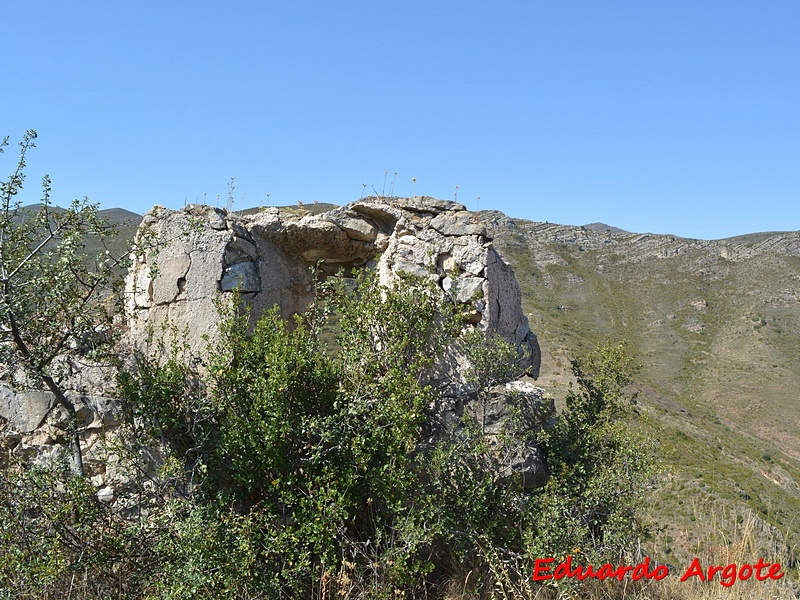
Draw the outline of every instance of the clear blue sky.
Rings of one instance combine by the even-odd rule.
[[[156,203],[176,208],[195,201],[225,204],[228,180],[235,176],[234,207],[270,204],[322,201],[344,204],[361,196],[362,183],[381,192],[386,171],[397,195],[420,194],[452,199],[458,184],[458,200],[473,208],[497,208],[514,217],[579,225],[599,220],[630,230],[715,238],[755,231],[800,229],[800,2],[794,0],[708,2],[548,1],[257,2],[253,1],[75,2],[28,0],[2,3],[0,132],[16,142],[28,127],[39,132],[38,147],[30,157],[25,199],[37,200],[40,176],[49,172],[58,204],[84,195],[106,207],[119,206],[142,213]],[[10,173],[16,151],[12,146],[0,160],[0,178]]]

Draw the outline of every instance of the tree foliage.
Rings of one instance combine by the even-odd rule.
[[[209,533],[220,520],[248,527],[251,558],[258,566],[252,580],[272,594],[298,595],[320,577],[334,582],[377,580],[413,587],[431,567],[428,553],[442,526],[429,520],[434,503],[429,485],[421,485],[427,463],[417,460],[427,408],[434,398],[434,390],[423,382],[425,368],[433,363],[454,325],[432,290],[405,284],[391,290],[380,287],[374,277],[363,277],[356,295],[347,294],[341,285],[320,286],[318,306],[290,326],[274,311],[266,313],[250,331],[247,315],[224,310],[221,341],[207,360],[206,402],[183,403],[174,386],[181,376],[188,391],[193,374],[179,369],[172,358],[163,364],[143,359],[138,374],[123,374],[119,381],[136,414],[149,420],[158,437],[184,439],[177,447],[195,452],[187,468],[198,474],[191,498],[204,509],[191,512]],[[335,350],[329,350],[321,340],[325,323],[335,329]],[[177,578],[190,581],[183,558],[172,565]],[[195,547],[216,546],[219,540],[214,534]],[[326,315],[335,314],[335,327]]]
[[[220,303],[221,335],[201,366],[180,343],[180,332],[165,330],[163,336],[178,341],[167,355],[140,356],[118,376],[118,388],[127,405],[127,441],[114,451],[137,473],[116,510],[99,502],[90,481],[55,471],[26,470],[20,465],[6,465],[0,475],[0,588],[20,597],[232,598],[430,597],[455,573],[478,594],[488,592],[502,578],[527,581],[536,558],[576,554],[580,559],[610,561],[629,551],[643,532],[635,512],[654,470],[647,444],[629,427],[633,398],[625,393],[637,368],[623,343],[607,343],[571,365],[577,381],[555,426],[545,431],[521,428],[522,442],[537,441],[546,452],[551,475],[544,488],[529,490],[503,476],[498,445],[487,438],[481,411],[466,411],[457,428],[436,427],[435,412],[443,393],[433,373],[444,355],[465,354],[470,365],[462,374],[473,400],[485,408],[491,388],[512,378],[519,355],[509,344],[465,326],[459,308],[422,280],[402,279],[391,288],[380,286],[375,275],[361,273],[353,289],[338,277],[318,286],[316,304],[289,324],[271,310],[253,324],[236,296]],[[70,357],[92,343],[113,314],[104,304],[118,259],[105,254],[89,259],[82,253],[87,239],[102,242],[112,233],[97,215],[97,207],[80,200],[63,212],[51,206],[49,180],[45,177],[41,211],[23,211],[17,198],[24,179],[25,156],[36,137],[33,131],[24,137],[17,169],[0,188],[0,361],[3,379],[14,385],[44,385],[72,415],[77,468],[81,459],[75,411],[64,390]],[[144,456],[161,457],[158,473],[144,463]]]
[[[95,488],[88,478],[75,476],[57,468],[47,469],[38,467],[28,470],[13,465],[0,469],[0,590],[3,598],[142,598],[142,590],[156,563],[154,553],[159,537],[166,529],[160,525],[169,514],[159,513],[146,520],[132,518],[110,508],[98,501]]]
[[[71,370],[70,356],[78,349],[96,357],[111,346],[113,329],[110,324],[114,311],[110,305],[114,283],[119,283],[118,266],[125,256],[112,256],[106,243],[117,231],[98,215],[98,207],[85,199],[73,201],[67,209],[60,209],[52,204],[50,178],[45,174],[42,183],[42,197],[38,206],[24,209],[18,196],[23,187],[27,152],[35,146],[36,132],[31,130],[22,137],[17,165],[8,179],[0,183],[0,378],[13,387],[44,387],[54,394],[56,403],[66,409],[72,419],[73,451],[73,468],[80,474],[83,470],[74,405],[66,395],[64,383]],[[100,250],[95,256],[87,257],[85,247],[89,240]],[[9,143],[7,137],[0,145],[0,151]]]
[[[161,366],[151,363],[147,377],[125,374],[123,388],[162,437],[185,437],[180,447],[195,453],[185,464],[194,484],[177,534],[182,550],[167,552],[164,585],[195,585],[228,593],[243,582],[269,596],[303,597],[356,589],[377,596],[397,588],[420,593],[458,569],[474,571],[476,581],[489,581],[490,556],[537,558],[562,555],[579,546],[587,557],[618,555],[628,550],[642,531],[635,518],[636,503],[652,473],[649,455],[622,420],[631,404],[624,392],[636,368],[622,344],[608,344],[573,364],[578,386],[567,397],[567,408],[554,429],[541,434],[553,474],[545,488],[528,492],[498,478],[498,458],[478,419],[466,415],[463,428],[448,435],[431,435],[430,422],[439,391],[427,383],[426,372],[451,344],[467,345],[473,365],[466,375],[478,401],[487,397],[485,388],[507,380],[517,354],[508,344],[463,333],[456,311],[418,280],[401,282],[392,289],[381,288],[374,276],[363,276],[352,294],[341,284],[324,285],[318,291],[319,303],[290,326],[270,311],[250,330],[248,315],[227,310],[220,344],[211,353],[202,402],[194,399],[188,371],[183,399],[175,390],[177,369],[172,359]],[[525,559],[515,563],[518,575],[526,572],[532,563]]]
[[[625,342],[604,342],[584,358],[572,360],[572,369],[578,384],[567,393],[565,408],[555,426],[542,435],[552,476],[539,494],[540,506],[532,533],[531,547],[536,555],[556,556],[577,551],[587,560],[620,560],[646,534],[636,517],[645,490],[652,484],[655,467],[650,443],[629,426],[628,419],[635,402],[635,394],[626,395],[625,390],[640,367],[628,354]]]

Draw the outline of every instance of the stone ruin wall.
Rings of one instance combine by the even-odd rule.
[[[215,299],[237,287],[256,318],[277,304],[284,319],[304,309],[313,298],[312,265],[329,275],[362,267],[377,269],[381,283],[390,286],[400,272],[432,278],[443,292],[453,294],[469,313],[469,322],[489,335],[496,334],[515,345],[525,357],[519,372],[537,378],[540,359],[538,342],[522,312],[520,290],[512,271],[495,250],[483,223],[461,204],[424,197],[387,199],[367,198],[316,216],[302,211],[268,208],[244,217],[207,206],[191,205],[177,212],[156,206],[144,216],[137,235],[146,237],[152,249],[137,259],[126,277],[127,346],[147,352],[156,349],[148,340],[148,331],[163,338],[162,325],[169,324],[179,332],[178,340],[187,344],[191,352],[202,355],[217,331],[218,315]],[[78,410],[85,467],[103,502],[113,502],[125,490],[127,478],[114,447],[118,441],[121,407],[109,385],[109,375],[100,369],[88,368],[76,373],[68,394]],[[51,464],[68,454],[67,419],[49,391],[15,391],[0,383],[0,450],[29,464]],[[547,466],[538,448],[522,446],[509,455],[512,459],[505,467],[506,475],[522,474],[526,485],[540,485],[547,476]],[[486,418],[488,435],[498,436],[511,412],[506,390],[494,390]],[[441,421],[455,423],[470,404],[455,387],[436,410]],[[514,382],[512,387],[546,408],[544,414],[552,416],[552,407],[530,383]],[[446,356],[450,378],[464,366],[463,357]]]
[[[203,354],[207,343],[203,336],[214,333],[218,314],[213,301],[221,293],[239,289],[255,317],[277,304],[284,319],[304,309],[313,298],[312,266],[317,265],[325,274],[366,266],[377,268],[381,283],[390,286],[400,272],[432,278],[443,292],[451,293],[469,312],[469,322],[514,344],[529,357],[521,370],[537,378],[540,358],[538,342],[522,311],[520,290],[512,271],[493,248],[491,239],[478,217],[456,202],[419,198],[364,199],[319,215],[299,215],[297,211],[268,208],[249,216],[240,216],[207,206],[191,205],[178,212],[156,206],[145,216],[139,232],[156,243],[156,250],[138,258],[126,280],[126,296],[132,339],[141,349],[149,328],[157,331],[166,321],[188,334],[184,338],[192,352]]]

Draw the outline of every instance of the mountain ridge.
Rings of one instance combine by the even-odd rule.
[[[712,522],[720,510],[735,520],[755,512],[766,531],[771,527],[790,532],[795,544],[794,515],[800,513],[800,376],[800,232],[763,232],[719,240],[696,240],[661,234],[626,234],[514,219],[493,210],[482,214],[498,250],[511,265],[522,289],[523,308],[542,344],[542,367],[540,385],[562,398],[573,381],[568,363],[603,339],[627,339],[642,368],[636,384],[643,427],[660,448],[670,475],[666,491],[652,499],[653,518],[673,532],[656,542],[652,552],[666,560],[668,552],[688,551],[701,528],[700,521]]]
[[[639,395],[637,423],[659,447],[670,477],[650,501],[651,518],[671,532],[649,541],[648,551],[666,562],[681,552],[681,560],[698,551],[696,541],[721,512],[734,523],[725,533],[735,537],[737,519],[755,514],[767,540],[777,531],[786,533],[789,560],[795,561],[794,548],[800,541],[793,518],[800,510],[800,368],[800,232],[761,232],[717,240],[699,240],[666,234],[632,233],[605,226],[574,226],[517,219],[491,209],[477,214],[497,250],[513,269],[522,293],[522,308],[541,343],[542,365],[539,383],[556,398],[563,398],[573,380],[569,362],[591,350],[599,341],[625,339],[642,368],[634,386]],[[299,220],[323,210],[328,206],[265,208],[276,216],[284,212]],[[130,218],[131,211],[107,209],[110,219]],[[396,199],[375,199],[388,210]],[[123,235],[136,229],[123,226]]]
[[[796,233],[800,230],[759,231],[720,238],[698,238],[686,237],[671,233],[633,232],[602,222],[598,222],[582,225],[559,224],[546,221],[539,221],[509,216],[498,210],[480,210],[476,214],[500,214],[509,219],[539,224],[593,231],[597,233],[608,233],[614,235],[642,235],[670,237],[696,241],[715,242],[759,239],[764,236],[771,237],[777,235]],[[112,207],[98,210],[99,215],[108,219],[112,223],[132,222],[138,225],[144,215],[120,207]],[[273,208],[301,211],[306,211],[310,214],[314,214],[340,207],[340,205],[324,203],[299,205],[277,206]],[[254,214],[269,207],[260,206],[234,210],[235,214]],[[34,210],[42,206],[39,202],[28,205],[22,206],[20,210]],[[53,206],[57,210],[65,210],[61,207]]]

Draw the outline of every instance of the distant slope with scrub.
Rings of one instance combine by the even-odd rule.
[[[770,534],[795,539],[800,507],[800,232],[768,232],[712,241],[686,239],[669,235],[633,234],[607,226],[574,227],[512,219],[499,212],[486,211],[481,216],[490,224],[496,246],[513,267],[523,293],[523,307],[540,339],[543,353],[541,383],[559,398],[570,380],[569,358],[582,354],[601,338],[628,339],[643,367],[638,384],[641,408],[654,438],[660,443],[670,475],[666,490],[655,499],[653,518],[667,529],[656,542],[657,550],[667,555],[674,551],[697,552],[703,523],[717,518],[719,527],[731,533],[750,511],[758,516],[765,540]]]
[[[603,223],[569,226],[515,219],[496,211],[481,211],[496,247],[514,269],[523,293],[523,307],[542,346],[541,384],[556,398],[563,397],[571,378],[570,359],[585,353],[603,339],[626,339],[643,367],[637,382],[642,424],[661,448],[666,468],[665,488],[653,498],[651,518],[659,527],[649,550],[666,561],[713,550],[718,534],[730,540],[742,535],[741,524],[756,521],[760,542],[786,554],[788,563],[794,563],[794,547],[800,536],[800,414],[800,232],[764,232],[711,241],[625,231]],[[141,217],[120,209],[102,211],[132,234]],[[299,213],[315,213],[327,206],[294,207]]]

